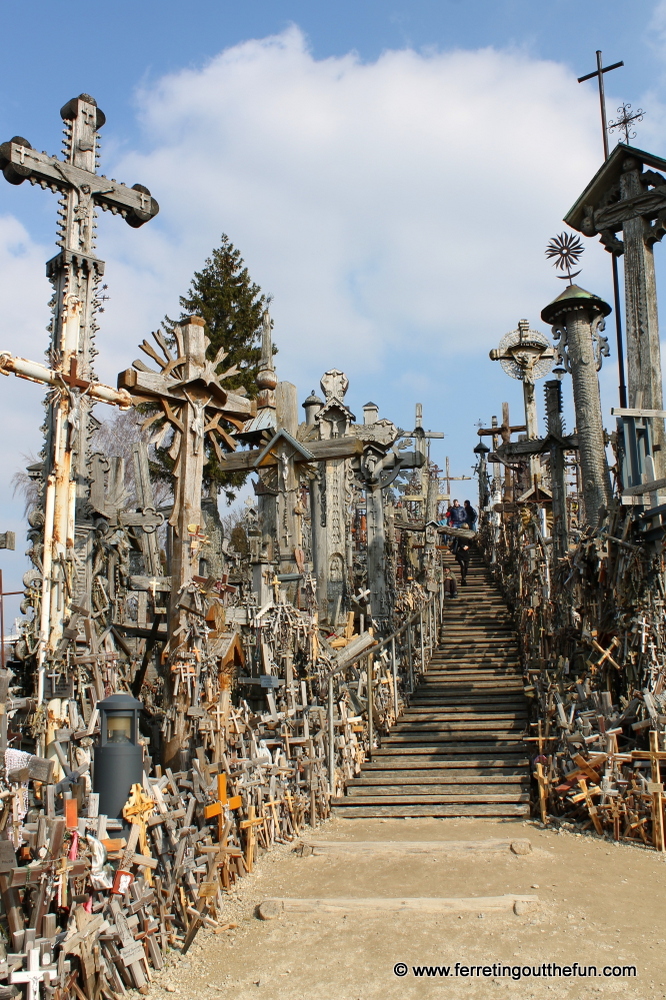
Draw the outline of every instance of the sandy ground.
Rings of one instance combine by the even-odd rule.
[[[630,1000],[666,996],[666,859],[652,851],[567,831],[543,830],[531,822],[442,819],[370,820],[331,819],[307,839],[342,840],[476,840],[495,837],[530,838],[534,850],[529,856],[486,854],[463,858],[387,855],[361,859],[342,855],[299,857],[290,846],[279,846],[264,856],[228,900],[224,916],[239,927],[219,935],[204,929],[185,958],[174,955],[163,972],[155,976],[150,995],[157,1000],[170,997],[293,1000],[405,1000],[420,998],[525,1000],[547,998],[615,997]],[[269,897],[374,896],[463,896],[500,895],[508,892],[537,894],[541,903],[522,917],[511,913],[417,914],[283,914],[278,920],[262,921],[255,916],[256,904]],[[418,978],[412,971],[414,965],[488,966],[495,962],[514,967],[546,963],[573,964],[598,966],[598,978],[452,978]],[[637,977],[601,978],[602,967],[636,965]],[[399,961],[409,966],[407,975],[399,978],[392,970]]]

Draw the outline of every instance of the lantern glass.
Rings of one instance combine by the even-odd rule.
[[[106,718],[106,726],[107,730],[106,739],[107,744],[129,744],[133,743],[132,734],[132,715],[123,715],[109,714]]]

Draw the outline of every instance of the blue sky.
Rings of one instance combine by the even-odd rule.
[[[477,419],[487,422],[507,398],[518,415],[521,389],[488,359],[488,350],[525,315],[540,330],[539,310],[561,290],[542,254],[548,238],[564,227],[559,221],[601,161],[601,142],[594,84],[577,85],[576,77],[594,68],[597,47],[607,63],[624,59],[625,67],[607,76],[609,117],[622,100],[648,111],[635,143],[665,156],[666,2],[633,0],[630,8],[617,0],[413,0],[409,3],[357,2],[118,2],[104,9],[73,1],[55,11],[51,4],[4,5],[0,140],[18,134],[53,154],[60,148],[59,107],[82,90],[93,94],[108,117],[102,133],[103,170],[121,180],[146,182],[162,205],[159,217],[138,232],[107,216],[100,220],[98,254],[108,262],[109,301],[98,343],[100,377],[110,380],[136,356],[136,344],[170,311],[224,230],[243,253],[254,279],[272,295],[280,377],[295,381],[303,399],[328,367],[341,367],[351,376],[348,402],[357,415],[370,397],[401,426],[410,426],[416,401],[424,402],[425,424],[448,435],[432,452],[441,465],[449,454],[454,474],[469,473]],[[0,348],[38,358],[46,345],[48,287],[42,263],[54,254],[55,198],[26,184],[19,188],[0,184],[0,305],[4,318]],[[3,379],[0,388],[0,466],[0,530],[13,527],[19,535],[18,554],[0,553],[7,584],[18,583],[24,563],[22,511],[8,481],[24,455],[39,451],[41,412],[37,387]],[[581,284],[606,297],[611,297],[609,259],[597,245],[588,242]],[[601,373],[606,412],[615,404],[613,357]]]

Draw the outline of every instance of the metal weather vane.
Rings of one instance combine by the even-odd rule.
[[[608,132],[624,130],[625,136],[624,142],[629,146],[630,140],[636,138],[636,132],[631,130],[634,123],[642,121],[646,112],[639,108],[636,112],[631,113],[631,104],[624,103],[617,109],[619,117],[616,121],[608,121]]]
[[[583,244],[578,236],[566,232],[553,237],[550,241],[545,252],[547,258],[554,258],[553,265],[557,270],[566,271],[566,274],[557,275],[558,278],[572,282],[572,278],[581,273],[581,269],[572,273],[571,268],[576,266],[584,250]]]

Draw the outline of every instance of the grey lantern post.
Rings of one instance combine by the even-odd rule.
[[[127,693],[119,693],[110,696],[97,704],[100,714],[100,744],[94,749],[94,791],[99,793],[99,812],[114,818],[119,817],[128,798],[133,784],[143,782],[143,751],[139,741],[139,714],[143,707],[141,703]]]

